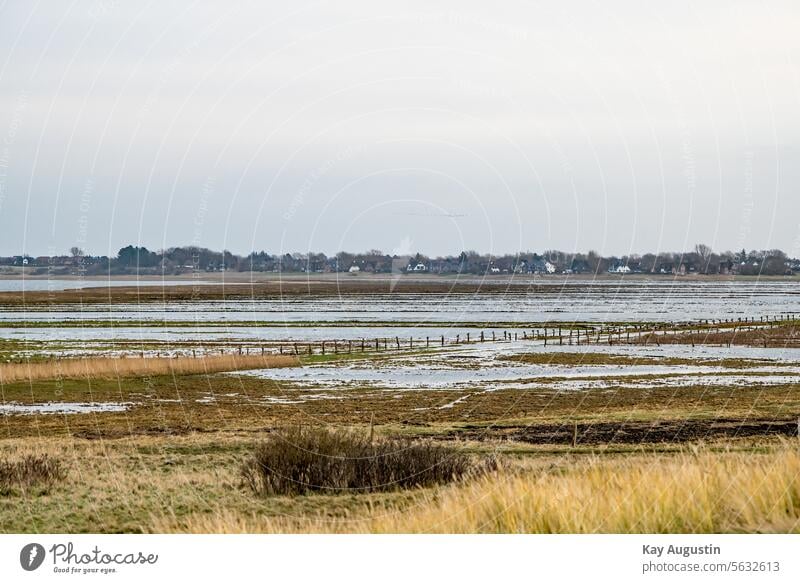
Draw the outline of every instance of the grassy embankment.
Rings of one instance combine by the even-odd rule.
[[[193,435],[170,438],[143,437],[103,442],[57,438],[38,438],[2,441],[0,455],[14,461],[30,454],[56,456],[63,461],[66,477],[40,495],[22,493],[0,496],[0,531],[9,532],[529,532],[800,532],[800,455],[797,442],[776,439],[681,448],[678,452],[643,450],[626,455],[578,452],[559,454],[532,450],[526,455],[506,455],[503,470],[449,485],[371,493],[310,494],[295,496],[256,494],[241,481],[242,463],[251,453],[254,441],[241,436]],[[475,449],[466,442],[459,446],[468,454]]]

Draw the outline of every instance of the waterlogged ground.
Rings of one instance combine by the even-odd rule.
[[[13,402],[0,404],[0,416],[5,415],[32,415],[41,414],[43,415],[54,414],[66,415],[88,413],[119,412],[124,411],[128,408],[129,404],[121,403],[89,403],[55,402],[27,405]]]
[[[115,379],[78,379],[4,385],[0,411],[8,435],[51,432],[102,437],[199,431],[261,432],[286,423],[382,424],[392,431],[420,431],[440,438],[471,431],[475,423],[516,427],[513,438],[542,443],[570,441],[572,433],[557,428],[578,419],[591,419],[597,440],[619,441],[620,423],[669,424],[656,430],[638,427],[624,430],[642,440],[731,434],[750,423],[747,435],[795,434],[800,405],[800,349],[770,347],[657,343],[685,330],[674,324],[701,320],[749,318],[752,326],[763,325],[761,318],[800,312],[797,284],[782,282],[591,282],[563,287],[538,283],[536,290],[510,293],[454,294],[421,293],[294,296],[282,299],[94,305],[88,310],[64,304],[57,309],[0,309],[0,358],[7,362],[100,355],[118,358],[293,351],[302,357],[298,367],[214,374]],[[610,337],[605,322],[650,322],[668,320],[674,329],[660,331],[648,345],[636,344],[637,326]],[[563,343],[551,337],[546,347],[541,337],[543,322],[588,322],[598,334],[588,346],[565,325]],[[322,340],[339,342],[321,355]],[[316,342],[312,356],[302,342]],[[487,342],[477,342],[482,331]]]
[[[651,280],[626,280],[604,281],[578,280],[568,283],[540,279],[527,286],[516,284],[506,292],[484,293],[394,293],[309,295],[291,295],[264,299],[212,301],[183,301],[78,305],[63,305],[56,309],[40,306],[35,309],[8,308],[0,309],[0,321],[26,322],[103,321],[107,322],[146,321],[153,323],[247,323],[266,324],[339,323],[345,325],[354,323],[433,324],[552,322],[597,322],[620,321],[665,322],[775,315],[800,312],[800,290],[797,283],[788,281],[691,281],[655,278]]]
[[[338,361],[308,365],[297,368],[258,370],[233,373],[332,391],[357,387],[416,390],[463,389],[491,391],[507,389],[545,389],[554,391],[623,388],[652,388],[774,386],[797,382],[800,377],[800,349],[763,349],[744,347],[731,347],[666,345],[659,347],[627,346],[545,346],[540,342],[520,341],[469,345],[436,350],[409,356],[348,362]]]
[[[604,407],[621,391],[666,395],[665,408],[688,393],[702,401],[708,394],[729,394],[734,401],[744,389],[763,393],[775,389],[800,393],[800,349],[715,345],[658,345],[592,343],[588,345],[546,344],[540,339],[476,342],[474,335],[470,344],[422,347],[359,352],[358,343],[352,353],[303,355],[300,366],[202,375],[188,392],[177,389],[179,377],[164,379],[177,387],[165,394],[161,391],[134,390],[142,381],[121,378],[105,399],[96,382],[87,378],[78,394],[86,401],[75,400],[56,386],[57,399],[53,399],[53,387],[20,386],[22,399],[14,398],[14,390],[5,389],[0,409],[1,416],[103,414],[199,405],[214,413],[222,407],[244,413],[243,419],[256,412],[281,418],[281,407],[296,407],[295,414],[317,417],[322,402],[342,402],[342,410],[368,408],[374,399],[397,406],[391,418],[402,421],[410,413],[450,410],[456,417],[462,413],[473,415],[480,399],[493,395],[494,402],[518,402],[529,394],[546,400],[565,393],[574,393],[579,400],[603,395]],[[153,343],[139,351],[129,346],[43,341],[23,343],[5,354],[18,358],[76,357],[85,354],[103,354],[110,357],[171,356],[194,353],[196,344]],[[208,353],[233,349],[222,337],[204,348]],[[213,378],[214,389],[199,390]],[[480,413],[491,416],[492,407]],[[786,414],[800,413],[788,408]]]
[[[120,287],[139,286],[143,287],[156,286],[170,286],[186,284],[186,280],[150,279],[120,279],[116,278],[102,279],[94,278],[90,279],[82,278],[64,279],[52,278],[22,278],[4,279],[0,278],[0,292],[16,292],[57,291],[98,287]],[[198,281],[190,281],[192,285],[204,285],[208,282]]]
[[[167,343],[190,342],[200,345],[206,342],[316,342],[324,340],[366,340],[402,338],[405,343],[412,337],[420,343],[428,337],[433,343],[443,335],[450,341],[458,334],[466,340],[466,334],[471,333],[473,338],[477,338],[482,330],[490,337],[493,331],[501,337],[504,331],[498,327],[480,328],[466,327],[453,324],[448,326],[381,326],[347,325],[331,327],[306,326],[300,327],[270,326],[266,327],[228,326],[213,327],[200,325],[195,327],[116,327],[112,328],[91,326],[63,328],[35,327],[0,327],[0,340],[22,341],[105,342],[111,341],[146,342],[154,341]]]

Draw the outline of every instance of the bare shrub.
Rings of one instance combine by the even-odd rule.
[[[466,454],[452,447],[434,443],[427,440],[372,440],[367,436],[350,431],[319,428],[293,428],[273,432],[267,441],[258,445],[242,467],[242,479],[256,494],[269,495],[304,494],[314,492],[338,493],[345,492],[371,492],[443,484],[465,476],[477,469]]]
[[[8,495],[18,490],[25,492],[31,490],[39,490],[44,493],[48,491],[56,484],[66,478],[66,471],[59,459],[46,455],[28,455],[19,460],[14,461],[0,460],[0,495]]]

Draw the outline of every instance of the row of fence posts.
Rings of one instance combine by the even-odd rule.
[[[521,335],[522,340],[542,340],[543,344],[576,345],[600,344],[604,336],[609,345],[626,343],[631,345],[632,335],[640,337],[646,333],[646,343],[651,339],[660,347],[659,332],[663,338],[670,335],[689,334],[694,347],[694,334],[703,331],[720,331],[733,325],[734,335],[742,324],[767,324],[771,327],[781,322],[797,321],[797,314],[775,316],[747,317],[720,319],[704,319],[694,323],[672,324],[658,323],[608,327],[548,326],[538,329],[509,332],[503,330],[501,338],[495,330],[491,330],[491,337],[483,330],[475,339],[469,331],[463,339],[459,333],[449,342],[444,335],[432,339],[428,336],[424,340],[415,340],[412,336],[406,341],[397,336],[392,339],[386,338],[347,340],[328,340],[316,342],[291,342],[278,344],[278,354],[303,355],[350,354],[354,352],[381,351],[396,350],[433,347],[477,342],[518,341]],[[240,355],[267,354],[267,346],[248,347],[240,345],[232,353]],[[204,349],[201,354],[214,354],[214,349]],[[192,357],[197,358],[198,350],[191,348]],[[226,354],[226,348],[219,348],[219,355]],[[145,358],[145,351],[141,351],[141,357]]]

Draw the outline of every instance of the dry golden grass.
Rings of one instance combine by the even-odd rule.
[[[258,355],[221,355],[217,356],[162,358],[90,358],[58,359],[40,362],[22,363],[0,363],[0,385],[22,381],[68,379],[90,379],[174,375],[201,374],[250,369],[286,367],[299,365],[298,359],[292,356]]]
[[[439,500],[409,516],[397,515],[380,520],[373,527],[376,531],[445,532],[626,533],[635,532],[694,533],[775,530],[797,530],[800,519],[800,455],[795,447],[771,455],[702,453],[698,455],[686,454],[673,458],[628,459],[611,462],[596,460],[584,467],[562,474],[545,474],[532,479],[526,476],[509,476],[482,479],[466,487],[449,491]]]
[[[154,518],[154,532],[353,532],[406,533],[662,533],[765,532],[798,532],[800,528],[800,455],[797,444],[786,442],[770,453],[689,451],[676,456],[652,455],[621,458],[595,458],[569,465],[489,475],[466,484],[427,491],[413,507],[383,508],[370,513],[342,518],[268,518],[232,512],[222,507],[215,513],[192,514],[177,521],[173,515]]]

